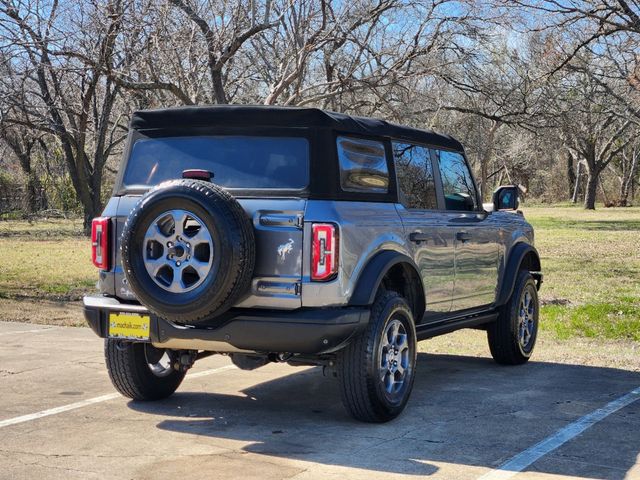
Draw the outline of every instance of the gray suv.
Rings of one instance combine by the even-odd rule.
[[[196,360],[215,353],[228,355],[240,369],[252,369],[270,362],[324,366],[338,379],[345,408],[359,421],[382,422],[395,418],[406,406],[415,377],[417,341],[463,328],[486,329],[491,353],[499,364],[522,364],[528,360],[536,342],[539,310],[537,292],[542,282],[540,259],[533,245],[534,233],[518,209],[518,187],[506,186],[495,191],[492,205],[482,205],[461,144],[451,137],[368,118],[360,118],[316,109],[245,106],[204,106],[135,112],[131,121],[128,142],[112,196],[100,218],[93,219],[92,257],[99,270],[99,295],[84,297],[84,314],[90,326],[105,342],[105,359],[110,377],[118,392],[137,400],[153,400],[171,396]]]

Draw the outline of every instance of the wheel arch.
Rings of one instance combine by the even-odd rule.
[[[496,306],[500,306],[505,304],[511,296],[515,286],[519,271],[524,270],[531,272],[536,280],[538,290],[542,282],[541,264],[539,255],[535,247],[525,242],[519,242],[510,248],[509,256],[506,262],[504,271],[498,290],[498,295],[496,301]]]
[[[426,301],[422,281],[417,267],[411,258],[397,251],[387,250],[378,253],[370,259],[358,278],[353,293],[350,298],[348,304],[352,306],[367,306],[372,305],[381,286],[385,286],[387,290],[397,291],[410,303],[416,324],[420,322],[425,311]]]

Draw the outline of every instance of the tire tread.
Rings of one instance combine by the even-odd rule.
[[[356,419],[365,422],[377,423],[391,420],[400,413],[404,405],[396,412],[390,412],[381,405],[377,398],[374,363],[375,362],[374,337],[379,327],[379,323],[385,321],[384,312],[387,308],[395,308],[399,305],[411,315],[411,311],[405,300],[398,293],[391,291],[382,291],[376,298],[371,310],[370,320],[364,332],[352,341],[349,345],[339,352],[337,364],[341,395],[343,403],[348,412]],[[409,395],[411,388],[409,388],[407,395]]]
[[[104,347],[107,370],[112,383],[116,390],[126,397],[136,400],[156,400],[168,397],[176,390],[184,378],[185,373],[176,371],[165,377],[156,377],[144,361],[144,345],[111,339],[105,339]]]
[[[529,281],[533,282],[533,278],[528,270],[521,270],[518,274],[515,287],[511,297],[507,303],[500,310],[499,315],[497,320],[488,326],[487,331],[488,344],[493,358],[498,363],[504,365],[517,365],[525,363],[529,360],[529,356],[523,355],[518,346],[517,332],[514,329],[514,318],[518,312],[520,296],[522,290]]]

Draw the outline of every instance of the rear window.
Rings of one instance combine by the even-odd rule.
[[[214,183],[227,188],[250,189],[302,189],[308,185],[309,171],[309,147],[307,139],[299,137],[207,136],[144,138],[136,140],[131,150],[124,176],[123,183],[126,188],[145,187],[157,184],[166,180],[181,178],[183,169],[204,169],[214,173]]]

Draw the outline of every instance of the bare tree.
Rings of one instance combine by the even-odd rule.
[[[637,140],[638,130],[637,128],[633,135],[635,141],[630,142],[627,148],[623,149],[620,155],[609,165],[609,169],[613,172],[618,181],[620,186],[619,190],[618,199],[615,203],[619,206],[626,206],[630,205],[630,201],[633,197],[638,181],[638,176],[640,169],[640,145]]]
[[[594,209],[600,175],[613,159],[619,156],[632,139],[625,134],[632,123],[614,107],[615,103],[597,83],[593,82],[590,76],[577,73],[566,75],[562,85],[563,94],[559,97],[553,113],[563,120],[561,123],[564,135],[570,149],[583,161],[586,168],[587,180],[584,203],[585,209]]]
[[[54,135],[59,143],[67,169],[79,200],[83,207],[85,229],[90,228],[91,219],[99,214],[102,208],[101,194],[104,166],[113,149],[124,137],[117,129],[111,116],[121,88],[104,74],[114,60],[116,41],[120,33],[123,5],[121,0],[111,0],[104,5],[96,3],[65,9],[55,0],[49,5],[34,2],[26,6],[13,0],[0,0],[0,32],[5,43],[5,55],[10,58],[18,74],[34,89],[29,105],[22,105],[28,115],[26,119],[12,119],[13,123]]]

